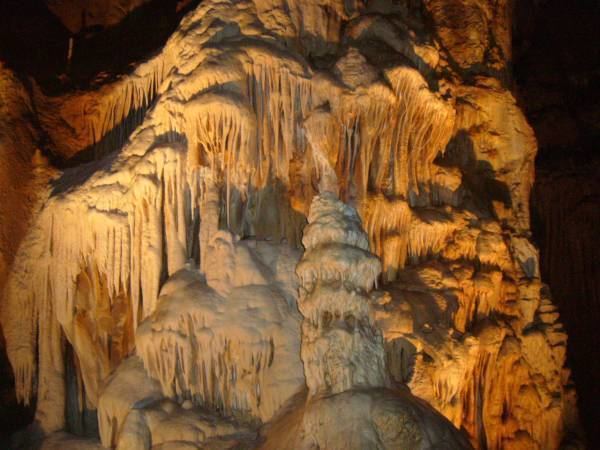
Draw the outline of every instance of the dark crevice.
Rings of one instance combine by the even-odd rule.
[[[539,146],[536,162],[536,178],[531,201],[533,238],[540,250],[540,264],[542,280],[549,284],[553,300],[559,308],[562,321],[569,337],[567,355],[577,392],[580,417],[587,436],[589,448],[600,448],[600,436],[596,429],[600,416],[600,408],[597,401],[600,396],[600,359],[597,352],[600,347],[600,335],[597,331],[600,313],[600,245],[597,236],[600,225],[600,159],[597,148],[600,141],[600,59],[600,3],[596,0],[525,0],[516,2],[513,39],[514,55],[514,76],[519,104],[535,131]]]
[[[118,24],[109,28],[88,27],[75,34],[71,33],[40,0],[3,0],[0,4],[0,59],[16,72],[35,79],[46,95],[57,95],[73,89],[84,89],[93,84],[103,84],[114,80],[117,76],[131,72],[136,63],[146,60],[161,48],[176,28],[184,15],[198,5],[199,0],[194,0],[178,8],[179,0],[152,0],[142,5],[128,15]],[[70,65],[67,60],[69,38],[73,38],[73,53]]]

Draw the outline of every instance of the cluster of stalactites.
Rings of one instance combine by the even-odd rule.
[[[302,74],[302,67],[285,60],[278,60],[275,56],[249,48],[246,52],[253,53],[253,62],[242,62],[224,56],[222,61],[207,61],[184,79],[173,80],[175,94],[160,99],[148,116],[157,136],[175,135],[185,139],[188,149],[188,165],[205,167],[224,192],[225,208],[230,226],[231,202],[235,202],[239,196],[246,204],[249,198],[275,185],[290,187],[290,161],[301,158],[306,150],[306,142],[299,125],[312,106],[311,81]]]
[[[360,87],[351,95],[343,95],[338,105],[334,104],[331,123],[328,129],[329,135],[320,136],[329,158],[336,169],[342,193],[347,197],[366,198],[368,192],[381,193],[394,198],[403,198],[413,205],[430,203],[432,193],[431,184],[433,175],[431,169],[434,158],[444,150],[453,133],[455,113],[451,105],[429,90],[426,82],[417,70],[405,67],[398,67],[384,72],[385,80],[392,86],[393,90],[376,81],[367,87]]]
[[[415,202],[423,189],[429,189],[428,184],[431,180],[431,166],[438,153],[444,150],[454,131],[455,113],[454,108],[435,94],[431,92],[425,80],[416,70],[403,67],[399,67],[386,72],[386,77],[391,84],[399,100],[398,114],[396,115],[398,134],[396,144],[393,170],[395,183],[394,188],[396,195],[403,195],[411,202]]]
[[[164,74],[166,61],[155,59],[145,73],[120,84],[126,95],[107,106],[100,107],[90,127],[94,142],[124,121],[129,111],[144,109],[155,96],[171,83],[174,92],[161,97],[151,113],[158,135],[171,132],[182,133],[187,140],[192,163],[210,167],[217,178],[227,185],[229,194],[233,185],[244,196],[249,189],[259,190],[269,183],[279,182],[290,187],[290,161],[300,158],[311,165],[302,123],[316,108],[324,105],[331,111],[317,137],[338,175],[342,197],[355,196],[363,198],[371,191],[407,199],[411,204],[427,202],[432,178],[430,167],[435,156],[444,149],[453,131],[455,114],[452,105],[430,90],[425,80],[417,70],[402,66],[374,74],[368,84],[347,89],[339,81],[320,73],[314,73],[296,61],[268,50],[249,47],[244,49],[246,57],[225,53],[217,58],[205,56],[187,76]],[[303,183],[310,185],[315,169],[310,167],[304,173]],[[307,205],[311,202],[309,198],[302,201]]]
[[[229,339],[224,335],[215,335],[206,328],[207,319],[191,310],[188,314],[181,314],[178,324],[173,324],[172,329],[158,330],[148,330],[149,324],[140,326],[136,340],[138,353],[143,360],[146,371],[161,384],[163,394],[170,398],[191,398],[194,403],[222,411],[225,415],[246,413],[260,418],[261,389],[265,389],[265,374],[272,363],[274,356],[273,342],[266,337],[257,339],[253,342]],[[281,405],[277,404],[268,406],[274,410]]]
[[[24,241],[7,284],[3,317],[23,317],[6,323],[7,350],[17,377],[16,388],[19,399],[26,401],[31,397],[37,351],[36,332],[41,316],[40,307],[50,301],[54,315],[66,332],[73,329],[75,315],[85,307],[78,304],[81,295],[78,291],[80,275],[91,267],[103,281],[109,303],[123,295],[131,300],[133,329],[154,310],[163,273],[172,274],[182,267],[194,251],[192,247],[200,240],[194,236],[194,222],[198,220],[200,202],[204,186],[200,180],[198,170],[187,170],[185,154],[182,148],[168,146],[156,148],[132,164],[127,170],[107,177],[86,189],[69,196],[59,196],[51,199]]]
[[[366,198],[360,205],[360,209],[372,249],[382,260],[384,281],[394,281],[399,271],[405,267],[409,259],[417,259],[431,255],[439,254],[445,247],[452,236],[461,226],[466,225],[465,219],[459,214],[454,214],[452,210],[439,212],[431,209],[412,209],[407,201],[399,199],[391,200],[382,195],[374,195]],[[469,259],[476,259],[476,249],[472,248],[461,248],[461,252]]]
[[[457,426],[466,429],[474,444],[493,449],[501,449],[512,445],[518,448],[555,448],[564,431],[565,411],[569,400],[560,384],[567,381],[568,374],[561,372],[565,357],[558,356],[564,343],[564,333],[534,331],[531,335],[515,337],[504,327],[489,325],[476,332],[476,339],[470,337],[463,348],[451,344],[453,357],[435,371],[417,374],[416,378],[425,376],[421,383],[411,382],[411,390],[417,395],[426,399]]]
[[[300,160],[305,167],[298,170],[303,185],[310,186],[314,177],[320,177],[318,164],[312,155],[308,140],[309,134],[318,142],[340,181],[340,192],[343,198],[356,197],[364,199],[372,191],[407,200],[412,205],[431,195],[432,174],[430,168],[436,155],[445,148],[454,127],[454,108],[430,91],[422,76],[414,69],[402,67],[387,71],[384,75],[393,89],[378,81],[350,92],[333,80],[302,68],[296,63],[271,54],[258,53],[254,48],[253,62],[236,63],[232,73],[225,75],[222,64],[210,63],[194,76],[202,76],[200,92],[193,97],[187,85],[179,88],[186,101],[166,101],[164,107],[169,113],[163,115],[168,124],[161,123],[160,128],[185,134],[187,138],[191,163],[210,167],[215,176],[226,188],[226,211],[230,210],[229,203],[237,191],[245,203],[251,194],[271,185],[280,184],[293,192],[294,174],[293,160]],[[303,124],[316,113],[319,123],[308,130]],[[308,205],[311,198],[291,198],[293,204]],[[305,190],[300,196],[312,196],[311,190]]]

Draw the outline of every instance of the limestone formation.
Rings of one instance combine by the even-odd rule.
[[[60,171],[49,168],[41,152],[27,151],[41,180],[33,223],[20,222],[13,257],[5,235],[16,228],[0,201],[0,286],[3,269],[8,275],[0,304],[2,327],[20,401],[36,404],[36,425],[47,438],[45,445],[69,446],[70,438],[62,433],[83,417],[91,417],[103,446],[123,449],[274,448],[306,449],[487,448],[557,449],[562,444],[578,444],[575,393],[565,361],[567,337],[539,271],[538,254],[530,239],[529,203],[537,141],[506,84],[510,77],[510,3],[455,0],[392,1],[286,0],[204,0],[188,14],[161,49],[127,73],[52,97],[33,82],[26,92],[9,70],[1,69],[0,94],[15,104],[0,119],[0,132],[10,137],[7,154],[12,159],[18,145],[44,145],[61,158],[93,156],[90,161]],[[10,178],[15,200],[29,193]],[[0,158],[0,171],[14,166]]]
[[[313,199],[303,239],[305,254],[296,269],[302,285],[299,300],[299,308],[304,317],[302,328],[302,358],[308,391],[306,403],[278,419],[285,427],[276,422],[271,431],[266,433],[266,442],[262,448],[390,449],[394,448],[431,449],[437,448],[462,449],[470,448],[468,442],[446,419],[407,393],[392,390],[386,365],[382,335],[376,324],[372,308],[378,293],[373,290],[381,270],[380,261],[369,252],[366,234],[362,231],[357,211],[340,202],[333,193],[325,191]]]

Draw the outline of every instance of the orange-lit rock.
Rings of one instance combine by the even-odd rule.
[[[566,335],[540,277],[537,252],[529,237],[529,200],[537,141],[506,85],[511,23],[503,1],[493,8],[479,1],[426,1],[423,8],[392,2],[206,0],[188,14],[160,51],[115,80],[50,98],[33,86],[36,119],[56,155],[94,154],[94,161],[64,170],[48,187],[48,195],[13,259],[2,263],[9,274],[1,305],[3,329],[20,401],[37,401],[37,423],[46,434],[65,429],[65,420],[97,409],[102,444],[122,449],[171,448],[233,448],[237,445],[271,448],[434,448],[442,444],[455,448],[522,448],[557,449],[577,428],[574,391],[565,365]]]

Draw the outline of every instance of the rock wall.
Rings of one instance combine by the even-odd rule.
[[[478,448],[554,448],[577,441],[575,394],[565,362],[566,336],[540,275],[538,254],[530,239],[529,207],[537,140],[510,91],[510,5],[452,0],[415,2],[339,2],[206,0],[186,16],[162,49],[129,73],[87,89],[48,98],[40,89],[34,95],[36,117],[58,154],[73,155],[95,148],[95,161],[65,170],[50,184],[49,195],[11,263],[1,311],[8,355],[15,373],[17,397],[24,402],[36,401],[36,422],[46,434],[66,428],[70,417],[98,410],[102,444],[119,448],[156,448],[180,440],[189,446],[234,445],[280,445],[281,430],[293,426],[288,448],[346,448],[354,435],[360,448],[432,448],[441,441],[455,448],[469,448],[452,423]],[[119,403],[114,397],[133,371],[143,373],[158,386]],[[340,408],[348,408],[348,422],[333,419]],[[301,244],[305,250],[293,276]],[[386,290],[370,292],[381,282]]]
[[[2,118],[0,122],[0,291],[4,288],[6,280],[20,243],[27,231],[40,201],[47,193],[46,185],[52,174],[46,158],[40,150],[42,134],[35,120],[35,111],[29,94],[18,77],[0,61],[0,114]],[[3,337],[0,341],[0,414],[8,418],[0,429],[0,442],[3,434],[14,430],[14,426],[24,426],[31,417],[30,408],[22,408],[17,404],[14,391],[14,378],[6,357],[6,349]]]

